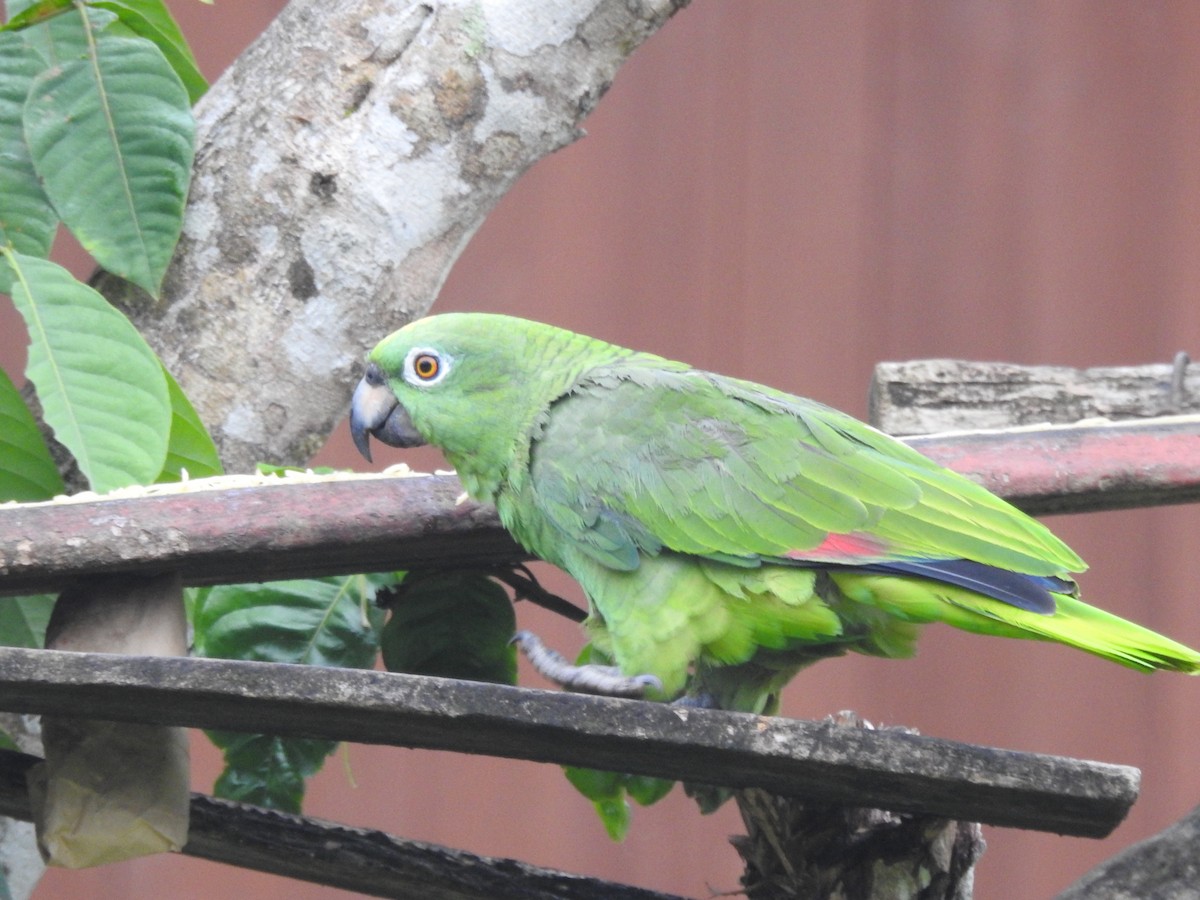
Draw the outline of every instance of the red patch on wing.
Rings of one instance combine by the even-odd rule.
[[[829,534],[817,547],[806,550],[792,550],[784,554],[785,557],[798,560],[836,561],[848,559],[856,560],[884,558],[888,556],[886,544],[877,538],[863,533],[850,533],[846,534]]]

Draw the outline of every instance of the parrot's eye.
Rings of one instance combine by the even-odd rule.
[[[415,358],[413,366],[414,373],[420,378],[427,381],[436,377],[440,368],[440,363],[436,356],[428,354],[423,354]]]
[[[412,384],[425,386],[437,383],[443,378],[449,369],[449,359],[445,357],[435,350],[423,348],[416,348],[409,352],[405,367],[405,378]]]

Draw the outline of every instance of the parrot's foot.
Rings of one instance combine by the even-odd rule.
[[[649,689],[663,690],[661,681],[655,675],[624,676],[616,666],[586,665],[575,665],[570,663],[559,653],[545,646],[537,636],[525,629],[514,634],[513,641],[521,650],[534,668],[547,679],[568,690],[606,696],[641,699]]]

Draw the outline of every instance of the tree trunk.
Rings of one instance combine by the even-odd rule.
[[[96,286],[126,311],[184,388],[213,435],[228,471],[249,471],[258,460],[301,464],[318,449],[344,413],[365,351],[387,333],[427,311],[462,248],[503,194],[530,165],[581,136],[580,124],[605,92],[622,62],[687,0],[592,0],[418,3],[391,0],[294,0],[198,103],[197,155],[183,236],[166,279],[162,301],[155,302],[114,277],[100,276]]]

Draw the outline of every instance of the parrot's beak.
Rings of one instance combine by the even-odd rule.
[[[355,446],[367,460],[371,461],[370,442],[371,435],[389,446],[405,448],[420,446],[427,443],[415,428],[407,411],[398,401],[387,384],[387,380],[377,363],[371,362],[353,395],[350,422],[351,433]]]

